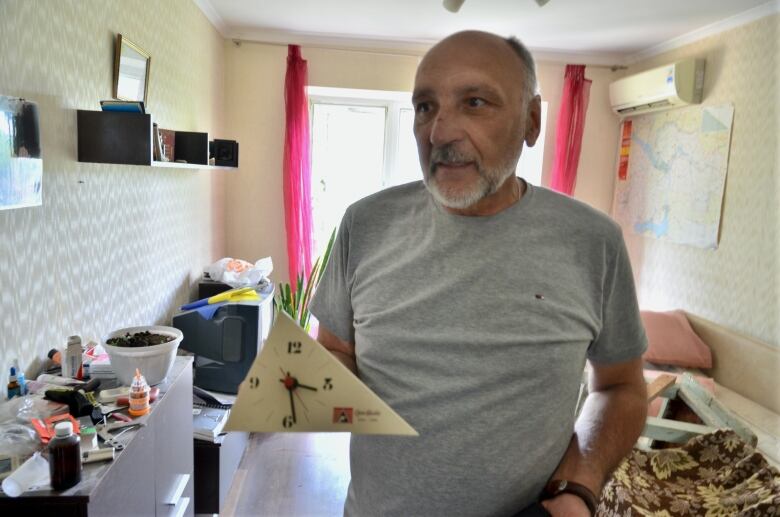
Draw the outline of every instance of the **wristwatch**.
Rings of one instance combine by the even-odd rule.
[[[584,485],[572,481],[564,480],[551,480],[546,485],[543,491],[541,499],[546,501],[564,493],[572,494],[577,496],[582,499],[588,508],[592,516],[596,514],[597,499],[593,492]]]

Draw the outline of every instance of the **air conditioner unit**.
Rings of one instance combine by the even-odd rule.
[[[701,102],[704,73],[704,59],[688,59],[668,65],[656,68],[618,80],[610,84],[609,91],[611,107],[618,115],[626,116],[664,109],[684,106]]]

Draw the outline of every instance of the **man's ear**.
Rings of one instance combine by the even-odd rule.
[[[528,147],[534,146],[539,136],[541,127],[541,98],[539,95],[535,95],[529,102],[526,111],[526,129],[524,139]]]

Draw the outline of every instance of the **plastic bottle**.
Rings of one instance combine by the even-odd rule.
[[[66,421],[55,424],[55,436],[48,444],[51,485],[53,490],[63,490],[73,486],[81,481],[81,474],[80,439],[73,434],[72,422]]]
[[[82,360],[81,339],[79,335],[68,336],[67,347],[65,353],[65,358],[62,370],[63,376],[76,379],[79,378],[79,372],[81,368]]]
[[[12,363],[16,370],[16,375],[17,381],[19,385],[20,391],[20,395],[27,395],[27,389],[25,377],[24,372],[19,366],[18,360],[14,359]]]
[[[9,381],[7,387],[7,398],[10,399],[17,396],[21,396],[20,386],[17,380],[16,369],[11,366],[10,371]]]
[[[131,384],[129,399],[129,414],[133,416],[141,416],[146,414],[150,411],[149,400],[149,393],[150,389],[145,379],[141,374],[139,369],[136,369],[135,376]]]

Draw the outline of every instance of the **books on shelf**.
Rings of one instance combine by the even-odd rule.
[[[158,130],[161,141],[161,150],[162,156],[161,161],[174,162],[175,135],[175,131],[173,130],[159,128]]]
[[[153,136],[152,134],[153,142],[153,161],[166,161],[168,160],[163,160],[162,143],[158,126],[156,123],[153,123]]]
[[[144,101],[132,101],[110,100],[102,100],[100,103],[102,111],[127,112],[145,114]]]

